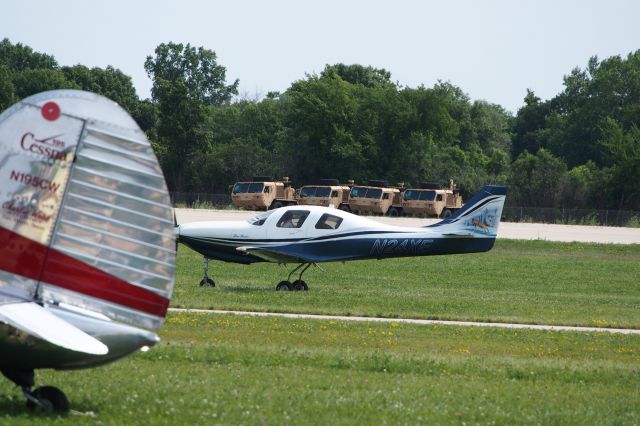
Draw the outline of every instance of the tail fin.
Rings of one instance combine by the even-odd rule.
[[[56,90],[30,96],[0,114],[0,290],[6,287],[51,304],[63,304],[105,315],[112,319],[151,329],[159,329],[166,315],[175,280],[175,240],[170,199],[161,168],[145,135],[128,113],[114,102],[97,94],[74,90]]]
[[[492,237],[496,237],[504,203],[506,198],[506,187],[494,185],[485,185],[464,204],[464,206],[447,219],[427,227],[440,227],[444,235],[471,235]]]

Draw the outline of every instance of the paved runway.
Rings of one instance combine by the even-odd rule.
[[[318,315],[310,314],[276,313],[240,311],[168,308],[170,312],[206,313],[209,314],[231,314],[243,316],[278,317],[284,318],[301,319],[335,320],[344,321],[400,323],[431,325],[464,326],[469,327],[484,327],[518,329],[547,330],[552,331],[585,332],[630,334],[640,334],[640,330],[636,329],[626,329],[594,327],[563,326],[555,325],[519,324],[458,321],[387,318],[347,316]]]
[[[570,242],[575,241],[584,242],[631,244],[640,244],[640,228],[570,225],[539,224],[531,223],[516,223],[502,222],[499,227],[498,238],[512,239],[541,240]],[[198,221],[221,220],[227,221],[238,220],[245,220],[254,216],[256,212],[231,210],[179,209],[175,209],[178,224]],[[370,218],[379,222],[401,226],[421,226],[436,223],[437,219],[379,217],[371,216]]]

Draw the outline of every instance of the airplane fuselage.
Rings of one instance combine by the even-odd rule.
[[[244,252],[238,249],[243,247],[258,248],[276,252],[286,257],[304,259],[308,262],[326,262],[362,259],[466,253],[491,250],[496,236],[484,228],[476,227],[476,231],[461,235],[445,235],[436,228],[418,228],[387,225],[337,209],[315,206],[293,206],[270,211],[248,221],[210,222],[197,222],[179,226],[179,241],[208,258],[240,263],[262,262],[268,259],[251,254],[252,250]],[[282,219],[289,212],[306,215],[302,224],[293,228],[282,227]],[[335,229],[323,227],[322,220],[328,216],[334,218],[332,224],[339,222]]]

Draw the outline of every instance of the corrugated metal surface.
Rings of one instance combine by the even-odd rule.
[[[0,124],[0,151],[0,176],[7,185],[0,189],[0,200],[3,204],[0,214],[0,225],[7,230],[7,238],[16,235],[27,238],[24,250],[13,250],[10,254],[20,265],[7,264],[0,278],[0,288],[16,287],[27,293],[37,293],[47,303],[62,302],[100,312],[112,318],[151,328],[160,328],[173,289],[175,269],[175,244],[171,204],[161,169],[150,145],[143,133],[127,113],[115,103],[101,96],[79,91],[62,90],[43,93],[29,98],[4,113]],[[50,262],[43,258],[29,259],[29,241],[41,244],[67,256],[75,264],[66,271],[60,260],[48,270]],[[83,269],[81,265],[88,265],[82,277],[96,277],[87,290],[69,271]],[[34,287],[34,281],[20,276],[23,269],[27,277],[36,278],[40,267],[44,276],[55,277],[56,283],[44,280]],[[53,103],[60,109],[53,119],[43,107]],[[28,261],[39,263],[30,268],[19,266]],[[65,274],[76,282],[66,286]],[[113,291],[104,287],[114,285]]]

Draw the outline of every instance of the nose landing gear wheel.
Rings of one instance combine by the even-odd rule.
[[[200,281],[199,285],[203,287],[215,287],[215,283],[211,278],[207,277],[205,277]]]
[[[294,289],[293,288],[292,284],[288,281],[282,281],[276,285],[276,291],[291,291]]]
[[[209,261],[208,257],[204,257],[204,276],[202,280],[200,281],[199,285],[202,287],[215,287],[215,283],[212,279],[208,277]]]
[[[308,286],[305,281],[301,280],[297,280],[293,283],[293,287],[294,291],[308,291]]]

